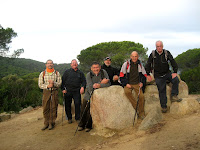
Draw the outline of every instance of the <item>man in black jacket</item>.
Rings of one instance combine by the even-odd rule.
[[[145,67],[145,68],[149,78],[150,77],[149,74],[151,71],[154,73],[154,76],[159,93],[160,103],[162,108],[162,112],[165,113],[167,112],[167,106],[166,87],[166,82],[167,80],[171,82],[173,84],[171,94],[171,101],[174,102],[178,102],[182,100],[177,97],[178,93],[178,90],[179,80],[177,76],[178,65],[177,64],[173,58],[173,57],[169,51],[163,49],[163,42],[161,41],[157,41],[156,44],[156,50],[151,53],[148,59],[148,61]],[[168,62],[169,60],[173,69],[173,73],[169,70],[169,66]]]
[[[71,108],[72,98],[74,99],[75,109],[75,119],[78,123],[80,119],[81,100],[81,94],[83,94],[86,86],[86,80],[84,75],[83,72],[78,69],[78,64],[76,60],[74,58],[71,62],[71,68],[65,71],[63,76],[62,77],[62,83],[61,87],[62,91],[65,96],[65,109],[69,124],[72,123],[72,119]]]
[[[118,69],[111,66],[111,58],[110,57],[106,57],[104,60],[104,63],[101,68],[105,70],[106,70],[106,71],[108,74],[111,84],[112,85],[120,85],[120,83],[118,81],[119,77],[119,73],[120,71]]]

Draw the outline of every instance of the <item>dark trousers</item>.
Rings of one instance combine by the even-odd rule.
[[[79,124],[80,127],[86,128],[90,128],[91,130],[92,126],[92,118],[90,112],[90,102],[88,102],[88,101],[84,99],[83,102],[81,109],[81,114],[82,118],[80,123]]]
[[[175,77],[173,80],[172,77],[171,73],[167,73],[165,76],[161,77],[156,77],[155,79],[156,83],[159,93],[160,103],[162,108],[167,108],[167,103],[166,88],[166,82],[167,80],[173,84],[172,86],[171,95],[171,96],[178,95],[178,91],[179,93],[178,89],[179,81],[178,77]]]
[[[79,120],[80,118],[81,101],[81,97],[80,90],[76,90],[78,91],[67,91],[67,93],[65,95],[65,110],[68,120],[72,119],[71,107],[72,99],[72,98],[74,99],[75,111],[75,120]]]

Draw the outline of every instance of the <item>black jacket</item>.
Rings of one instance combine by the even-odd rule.
[[[120,72],[118,69],[114,68],[111,66],[107,66],[104,64],[100,67],[105,70],[106,70],[107,73],[109,77],[111,84],[112,85],[120,85],[120,83],[118,81],[114,82],[113,81],[113,76],[115,75],[119,76],[119,72]]]
[[[70,68],[71,69],[67,69],[64,73],[62,77],[62,82],[61,89],[64,90],[65,88],[69,91],[73,91],[80,90],[81,87],[84,87],[85,89],[86,85],[86,80],[84,75],[83,72],[78,69],[76,72],[74,69]]]
[[[164,50],[163,52],[160,56],[156,50],[155,51],[155,56],[153,59],[152,52],[150,55],[148,59],[147,63],[145,67],[145,69],[148,75],[149,75],[149,74],[153,69],[152,67],[153,61],[154,58],[154,75],[155,78],[161,76],[162,76],[170,72],[169,67],[168,61],[170,61],[174,73],[177,73],[178,67],[177,63],[176,62],[173,57],[169,51],[167,51],[167,59],[166,61]]]

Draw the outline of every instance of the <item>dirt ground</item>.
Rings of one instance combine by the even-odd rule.
[[[138,131],[139,121],[135,127],[129,128],[125,130],[121,131],[112,137],[108,138],[101,137],[94,134],[94,130],[88,133],[83,131],[78,131],[74,137],[74,134],[77,127],[77,123],[68,124],[65,118],[62,126],[62,106],[59,106],[58,113],[58,117],[56,122],[56,126],[54,130],[49,130],[41,131],[43,124],[42,108],[38,108],[30,112],[25,113],[16,115],[11,119],[0,123],[0,150],[56,150],[54,149],[63,150],[107,150],[117,150],[121,149],[126,150],[190,150],[200,150],[200,110],[191,114],[183,116],[173,116],[169,113],[164,114],[164,118],[163,121],[152,128],[146,131]],[[189,95],[192,96],[199,97],[199,95]]]

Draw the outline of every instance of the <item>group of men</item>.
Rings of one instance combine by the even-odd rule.
[[[84,130],[88,133],[92,128],[92,118],[90,114],[90,107],[89,102],[91,97],[94,90],[100,88],[108,87],[111,85],[120,85],[124,87],[124,92],[127,97],[135,110],[138,102],[138,117],[142,120],[145,116],[144,107],[144,93],[146,82],[146,77],[148,81],[152,80],[150,73],[152,72],[155,78],[155,81],[158,88],[161,107],[162,112],[167,113],[166,81],[173,83],[171,94],[171,102],[179,102],[180,100],[178,97],[178,88],[179,80],[177,74],[178,67],[170,52],[164,49],[162,41],[156,41],[156,50],[151,53],[148,59],[146,66],[144,67],[140,61],[138,53],[134,51],[130,54],[130,59],[123,64],[120,71],[115,68],[111,66],[111,58],[107,57],[104,59],[104,63],[102,66],[97,62],[93,62],[91,66],[91,71],[86,74],[86,79],[83,72],[78,69],[78,63],[74,58],[71,62],[71,68],[66,70],[63,75],[61,80],[61,76],[59,72],[54,70],[53,64],[53,60],[47,60],[46,65],[46,70],[40,73],[38,81],[38,84],[41,89],[43,89],[43,106],[44,126],[42,130],[48,129],[50,130],[55,127],[55,121],[57,117],[58,95],[58,89],[61,85],[62,92],[64,96],[65,100],[65,110],[69,125],[73,122],[72,118],[71,107],[72,99],[74,100],[75,110],[75,119],[78,124],[78,131]],[[139,102],[133,96],[132,93],[133,89],[139,98]],[[170,71],[168,61],[170,62],[173,69],[173,73]],[[85,93],[82,105],[81,102],[81,94]]]

